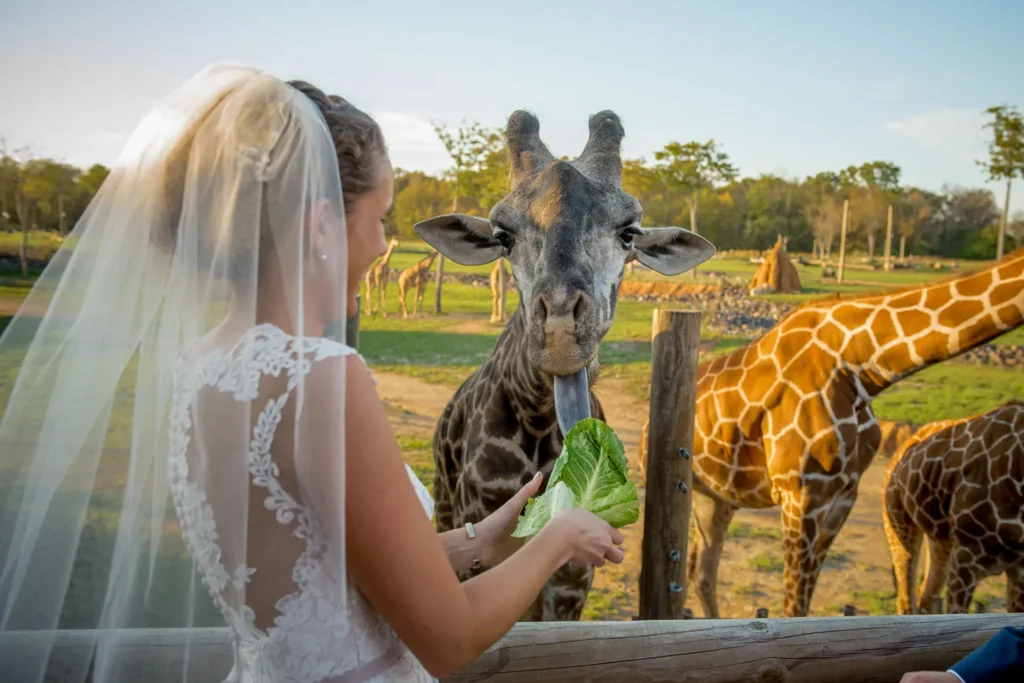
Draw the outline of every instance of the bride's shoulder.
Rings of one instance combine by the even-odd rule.
[[[346,367],[350,360],[368,371],[366,362],[356,349],[328,337],[295,336],[270,323],[262,323],[248,329],[229,342],[211,337],[200,340],[179,358],[178,374],[194,376],[203,384],[222,385],[226,380],[236,390],[241,388],[232,378],[247,377],[249,382],[241,382],[242,386],[258,384],[258,376],[287,374],[291,385],[302,375],[331,373],[331,366]]]

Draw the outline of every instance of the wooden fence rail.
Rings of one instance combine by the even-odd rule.
[[[621,622],[521,623],[477,661],[452,678],[452,682],[489,681],[497,683],[611,681],[643,681],[725,683],[896,683],[907,670],[943,670],[982,644],[1003,626],[1020,626],[1022,614],[807,618],[759,620],[685,620]],[[181,679],[180,651],[185,641],[182,630],[164,629],[116,632],[115,636],[128,652],[123,683],[168,683]],[[221,683],[231,666],[231,650],[226,629],[210,629],[195,633],[191,640],[190,682]],[[19,632],[0,634],[0,678],[6,683],[23,682],[25,660],[47,644],[34,633]],[[95,634],[87,631],[59,631],[51,653],[48,682],[63,683],[73,679],[67,668],[91,649]]]

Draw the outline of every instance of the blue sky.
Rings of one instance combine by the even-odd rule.
[[[463,2],[388,0],[353,2],[222,0],[164,2],[5,0],[0,5],[0,133],[13,145],[29,144],[37,152],[79,164],[112,163],[146,108],[209,62],[226,59],[255,65],[285,78],[301,77],[372,112],[384,126],[396,165],[436,172],[448,159],[430,129],[429,119],[455,125],[466,118],[499,127],[516,107],[537,112],[545,139],[556,154],[577,154],[585,141],[588,115],[605,107],[617,111],[626,125],[625,155],[647,157],[670,140],[717,139],[745,175],[767,173],[800,176],[876,159],[890,160],[902,166],[904,182],[936,190],[944,183],[979,187],[985,179],[973,160],[986,154],[983,108],[1004,102],[1024,107],[1024,51],[1018,37],[1024,22],[1024,1],[841,2],[788,0],[676,2],[529,1]],[[1024,183],[1018,183],[1012,209],[1024,209]]]

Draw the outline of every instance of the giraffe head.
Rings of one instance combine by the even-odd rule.
[[[450,259],[462,265],[482,265],[503,257],[509,260],[520,295],[520,314],[526,327],[528,359],[539,372],[555,378],[574,376],[595,363],[600,342],[611,326],[625,264],[635,259],[659,273],[674,275],[690,270],[712,256],[715,250],[711,243],[694,233],[678,227],[640,228],[643,215],[641,204],[621,188],[622,166],[620,147],[624,131],[617,114],[606,110],[590,117],[589,138],[580,156],[572,161],[556,160],[541,140],[538,118],[519,110],[511,115],[505,133],[509,150],[511,191],[492,208],[488,219],[458,214],[439,216],[415,225],[416,233]]]

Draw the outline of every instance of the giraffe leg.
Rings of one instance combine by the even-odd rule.
[[[539,612],[539,621],[578,621],[582,613],[593,579],[595,570],[571,564],[566,564],[558,570],[544,587],[528,614],[532,616]],[[538,619],[526,619],[532,621]]]
[[[982,578],[980,569],[977,565],[977,557],[967,549],[958,544],[954,543],[951,555],[951,565],[947,582],[947,607],[946,612],[950,614],[967,613],[978,581]]]
[[[734,506],[695,490],[693,495],[691,513],[694,523],[691,529],[697,532],[690,535],[690,547],[688,561],[688,581],[694,586],[701,603],[706,618],[719,618],[717,599],[717,580],[719,565],[729,525],[737,510]]]
[[[398,284],[399,292],[399,308],[403,319],[408,319],[408,312],[406,299],[407,293],[407,287],[406,282],[400,279]]]
[[[1024,566],[1009,567],[1006,571],[1006,613],[1019,613],[1024,612]]]
[[[365,279],[366,294],[365,298],[367,305],[367,313],[372,316],[374,311],[373,307],[372,292],[372,269],[366,272]]]
[[[933,597],[940,595],[945,584],[946,584],[952,545],[948,540],[940,541],[934,538],[928,538],[928,548],[929,552],[926,558],[925,579],[918,596],[918,611],[922,613],[931,613]]]
[[[816,493],[813,483],[800,493],[783,493],[782,498],[782,519],[784,562],[784,617],[800,617],[807,616],[822,564],[835,538],[849,514],[856,497],[856,482],[849,484],[846,489],[832,496]]]
[[[382,317],[387,318],[386,292],[387,285],[389,278],[389,273],[385,271],[382,275],[378,288],[380,302],[379,303]]]
[[[914,523],[903,505],[898,491],[887,487],[883,502],[883,525],[891,556],[897,593],[896,608],[898,614],[913,614],[912,604],[915,588],[917,566],[923,534],[920,528]]]

